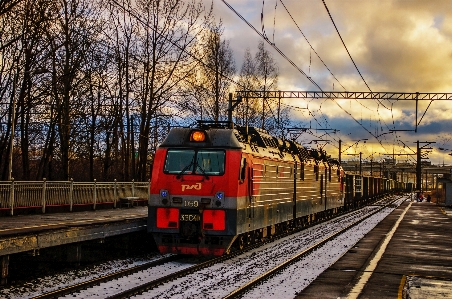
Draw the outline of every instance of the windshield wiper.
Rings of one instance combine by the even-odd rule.
[[[192,165],[193,167],[194,161],[194,160],[192,160],[191,163],[184,167],[181,171],[176,177],[178,180],[182,175],[185,171],[187,171]]]
[[[207,178],[205,179],[209,179],[209,177],[206,173],[204,169],[198,164],[197,163],[195,170],[195,172],[198,168],[200,170],[202,174]]]

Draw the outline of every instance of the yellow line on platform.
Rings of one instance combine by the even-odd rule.
[[[403,275],[399,285],[398,293],[398,297],[396,298],[401,299],[403,298],[403,290],[406,282],[407,276],[405,275]]]
[[[364,272],[357,284],[356,284],[347,297],[347,299],[357,299],[360,294],[364,288],[367,282],[376,268],[379,261],[382,257],[386,249],[389,242],[393,236],[403,218],[410,207],[411,207],[412,203],[410,203],[400,216],[389,233],[386,236],[386,237],[382,243],[376,254],[364,271]]]

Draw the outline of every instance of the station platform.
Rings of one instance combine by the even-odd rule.
[[[381,222],[333,265],[328,270],[324,272],[295,298],[387,298],[421,299],[430,298],[452,298],[452,210],[438,206],[434,203],[424,202],[412,202],[408,199]]]
[[[44,248],[92,240],[101,239],[112,236],[146,230],[147,206],[140,206],[131,208],[122,208],[81,212],[61,213],[30,215],[8,216],[0,218],[0,257],[22,252],[37,250]]]

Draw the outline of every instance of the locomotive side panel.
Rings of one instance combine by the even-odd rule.
[[[341,186],[341,172],[338,166],[328,166],[327,189],[327,209],[336,209],[344,205],[344,197]]]
[[[273,160],[258,155],[254,155],[251,160],[250,171],[251,175],[250,190],[250,207],[247,211],[247,216],[250,223],[239,223],[238,233],[242,233],[258,229],[262,229],[293,218],[293,162]]]
[[[312,197],[315,193],[315,191],[311,191],[313,184],[308,180],[312,180],[313,176],[313,169],[311,169],[311,174],[308,169],[305,163],[299,163],[297,166],[297,176],[295,184],[296,186],[296,217],[300,217],[312,214],[313,208],[313,202]]]

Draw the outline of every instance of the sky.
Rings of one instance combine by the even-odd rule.
[[[267,43],[266,48],[270,51],[279,68],[278,90],[303,91],[320,91],[306,77],[311,78],[323,91],[386,92],[452,92],[452,19],[447,16],[452,13],[452,2],[445,0],[426,1],[422,0],[343,0],[339,1],[323,0],[224,0],[231,6],[272,43],[302,70],[304,74],[293,66]],[[452,164],[452,129],[452,106],[449,101],[419,101],[417,114],[419,125],[414,133],[416,118],[416,101],[337,100],[321,99],[282,99],[282,105],[291,109],[290,119],[298,126],[314,128],[308,133],[301,134],[296,140],[308,146],[322,147],[333,157],[338,157],[338,141],[342,140],[343,159],[356,159],[354,155],[362,151],[364,159],[377,161],[385,158],[395,157],[398,162],[415,162],[416,141],[421,141],[420,145],[432,164]],[[240,71],[245,51],[248,47],[253,54],[261,37],[221,0],[213,0],[214,12],[217,20],[221,19],[224,25],[224,38],[228,40],[235,56],[236,66]],[[326,10],[325,3],[342,38],[357,68],[353,64]],[[330,141],[312,143],[313,139]],[[213,2],[204,0],[208,6]]]

